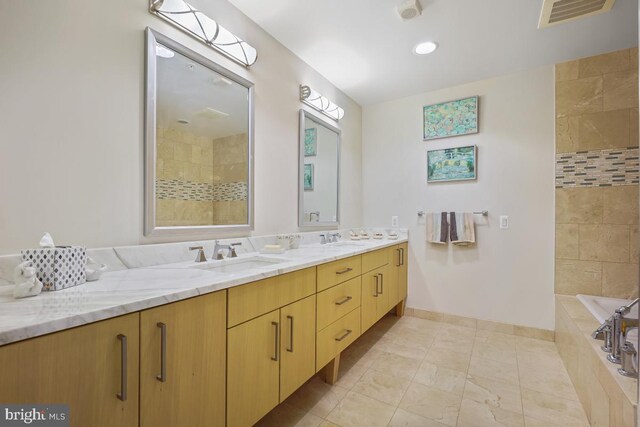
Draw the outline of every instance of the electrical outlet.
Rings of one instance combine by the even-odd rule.
[[[391,219],[391,226],[394,227],[398,227],[398,216],[392,216]]]
[[[503,215],[504,216],[500,216],[500,229],[508,229],[509,227],[509,216]]]

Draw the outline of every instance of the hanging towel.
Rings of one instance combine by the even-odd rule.
[[[459,246],[469,246],[475,244],[475,226],[473,213],[469,212],[450,212],[450,238],[452,243]]]
[[[446,244],[449,230],[446,211],[439,213],[426,213],[427,221],[427,240],[429,243],[440,244]]]

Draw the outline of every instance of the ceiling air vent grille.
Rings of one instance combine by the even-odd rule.
[[[616,0],[544,0],[538,28],[544,28],[564,22],[609,11]]]

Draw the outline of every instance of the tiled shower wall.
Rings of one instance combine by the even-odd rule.
[[[247,135],[243,134],[231,136],[214,140],[182,130],[157,128],[156,195],[156,222],[158,226],[177,226],[246,223],[247,189]]]
[[[627,298],[638,294],[638,263],[640,256],[638,244],[638,51],[634,48],[563,63],[556,66],[556,249],[555,293],[560,294],[585,294]]]

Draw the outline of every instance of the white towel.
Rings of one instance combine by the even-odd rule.
[[[446,244],[449,230],[448,228],[447,215],[445,211],[440,213],[426,213],[427,223],[427,240],[429,243],[440,244]]]
[[[474,214],[470,212],[450,212],[450,237],[453,244],[460,246],[470,246],[476,243],[475,234]]]

